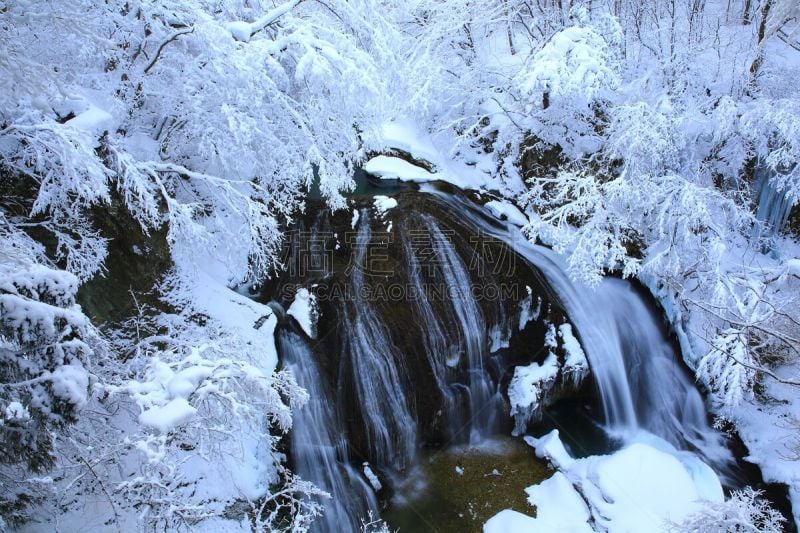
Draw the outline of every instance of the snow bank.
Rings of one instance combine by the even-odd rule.
[[[537,508],[537,516],[531,530],[554,531],[567,531],[575,533],[584,532],[590,533],[594,530],[587,524],[591,518],[590,512],[584,500],[564,474],[556,472],[552,477],[536,485],[524,489],[528,495],[528,502]]]
[[[679,522],[689,515],[700,510],[699,492],[690,474],[677,459],[645,444],[636,443],[610,456],[590,459],[581,464],[583,468],[581,484],[587,494],[591,494],[591,504],[596,513],[597,522],[614,531],[644,531],[658,529],[667,522]]]
[[[364,171],[382,179],[393,179],[408,182],[425,182],[443,178],[437,174],[432,173],[421,167],[412,164],[402,159],[395,157],[381,155],[369,160],[363,167]]]
[[[405,182],[425,183],[438,180],[449,183],[464,190],[471,189],[480,191],[488,187],[492,181],[488,175],[471,166],[453,161],[449,161],[446,167],[438,169],[435,173],[396,157],[380,155],[368,161],[363,167],[364,171],[381,179],[398,180]]]
[[[190,294],[185,294],[193,309],[212,318],[227,331],[245,342],[261,348],[260,360],[252,362],[267,374],[275,370],[278,363],[278,357],[274,339],[274,330],[277,324],[277,319],[269,306],[254,301],[227,287],[227,278],[213,272],[196,272],[194,283],[187,288]]]
[[[483,533],[500,533],[523,532],[533,532],[537,530],[537,523],[536,519],[510,509],[505,509],[488,520],[484,526]]]
[[[526,489],[530,503],[537,507],[537,518],[532,518],[506,509],[486,522],[484,532],[510,532],[593,531],[589,524],[593,523],[597,529],[618,532],[661,531],[702,509],[705,501],[723,502],[723,494],[719,480],[710,468],[696,468],[679,459],[682,452],[671,449],[665,441],[657,447],[643,442],[636,442],[612,454],[575,459],[569,456],[556,430],[540,438],[526,437],[526,442],[534,447],[537,456],[546,459],[559,470],[550,478]]]
[[[569,469],[575,461],[569,454],[560,439],[559,430],[554,430],[540,438],[536,438],[528,436],[524,437],[524,441],[534,449],[537,457],[544,459],[552,466],[557,469]]]
[[[91,103],[87,109],[65,123],[67,125],[98,136],[109,129],[113,124],[113,119],[112,115],[96,106]]]
[[[764,380],[765,393],[774,400],[766,405],[753,400],[746,401],[740,404],[733,414],[738,433],[746,445],[749,453],[746,460],[759,466],[766,482],[782,483],[788,485],[793,516],[796,524],[800,524],[800,461],[795,460],[787,451],[797,440],[798,413],[800,413],[800,400],[796,387],[773,380]],[[798,379],[797,365],[788,365],[772,369],[782,379]]]

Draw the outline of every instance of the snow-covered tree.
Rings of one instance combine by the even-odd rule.
[[[670,530],[694,533],[697,532],[716,531],[728,533],[778,533],[784,530],[785,518],[777,511],[769,506],[769,502],[764,499],[761,492],[748,487],[742,490],[733,491],[730,497],[723,503],[706,503],[703,510],[691,515],[684,521],[679,524],[671,524]]]
[[[91,377],[92,358],[103,351],[102,343],[96,330],[75,302],[78,280],[73,274],[37,263],[34,251],[40,248],[35,242],[9,227],[0,212],[0,405],[0,441],[2,448],[0,455],[0,507],[7,519],[13,522],[24,516],[25,506],[36,498],[36,483],[24,472],[43,473],[55,464],[56,457],[54,449],[55,434],[77,419],[79,412],[88,402]]]

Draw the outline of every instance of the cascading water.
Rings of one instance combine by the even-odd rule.
[[[344,529],[357,530],[361,519],[371,511],[377,514],[378,505],[372,490],[354,469],[349,461],[345,434],[334,404],[329,400],[332,396],[305,338],[287,329],[281,329],[278,334],[278,343],[284,368],[292,373],[297,381],[309,394],[309,401],[304,407],[293,411],[292,444],[291,448],[294,471],[304,479],[312,482],[319,488],[329,493],[331,499],[323,499],[324,513],[312,524],[312,530],[323,532],[340,531]]]
[[[607,278],[595,289],[584,288],[571,281],[561,259],[552,251],[521,238],[517,227],[499,222],[461,196],[437,193],[443,208],[456,210],[459,230],[489,236],[505,244],[532,267],[533,284],[543,291],[535,305],[532,292],[510,312],[500,302],[479,304],[473,293],[474,273],[464,259],[464,241],[451,242],[451,228],[440,224],[439,218],[412,210],[411,217],[396,221],[402,253],[391,257],[399,260],[396,278],[406,282],[417,296],[403,302],[413,315],[365,297],[373,288],[387,283],[388,276],[367,276],[369,252],[375,241],[369,209],[360,209],[349,273],[313,281],[321,283],[345,282],[354,298],[329,301],[328,320],[339,341],[330,343],[329,361],[335,381],[323,374],[303,336],[282,329],[278,334],[282,361],[311,396],[310,404],[295,414],[292,455],[297,473],[334,495],[317,527],[321,531],[355,530],[359,520],[377,507],[374,492],[349,462],[348,454],[367,456],[396,494],[404,492],[402,477],[420,469],[416,458],[420,444],[427,444],[423,422],[430,432],[444,431],[447,442],[476,442],[498,433],[503,416],[511,426],[498,383],[508,368],[491,368],[493,351],[508,344],[509,330],[522,330],[554,302],[559,302],[580,338],[599,392],[607,430],[627,441],[653,434],[680,450],[695,451],[722,470],[730,456],[719,435],[708,426],[702,398],[678,360],[655,314],[628,281]],[[429,239],[429,255],[436,259],[424,269],[410,240],[412,230],[421,230]],[[442,300],[426,298],[429,283],[445,288]],[[423,385],[438,388],[438,397],[418,388]],[[336,410],[349,404],[346,419]],[[440,411],[438,415],[422,410],[421,405]],[[480,283],[495,283],[481,276]]]
[[[593,299],[593,306],[612,310],[615,329],[619,336],[628,388],[626,399],[634,408],[638,426],[665,439],[680,449],[697,449],[715,463],[729,455],[717,435],[708,427],[706,410],[701,396],[677,360],[672,347],[666,339],[655,315],[628,283],[618,279],[610,278],[602,283]],[[617,418],[613,412],[608,414],[612,425]]]
[[[599,391],[608,430],[624,438],[632,438],[641,430],[645,430],[667,441],[677,448],[697,451],[722,471],[726,470],[732,455],[723,444],[721,436],[708,425],[702,397],[679,363],[656,318],[629,283],[622,280],[607,278],[595,289],[580,287],[570,279],[560,257],[550,249],[533,244],[519,237],[517,228],[509,224],[497,224],[462,199],[444,195],[434,190],[429,190],[449,203],[456,202],[460,216],[468,218],[473,227],[505,242],[540,271],[564,307],[571,322],[575,325],[588,359]]]
[[[628,282],[607,277],[596,289],[579,291],[567,278],[554,253],[545,248],[535,247],[527,256],[534,257],[538,254],[536,265],[557,289],[562,302],[579,333],[601,396],[607,425],[611,430],[629,438],[640,429],[644,429],[673,444],[676,448],[697,450],[711,462],[722,467],[730,456],[718,433],[709,427],[702,397],[679,363],[656,318]]]
[[[423,219],[430,236],[437,267],[448,290],[448,309],[450,317],[449,323],[456,327],[459,344],[457,356],[466,358],[461,365],[466,368],[468,379],[467,387],[469,411],[469,441],[473,444],[496,432],[498,414],[502,411],[502,398],[494,387],[485,366],[485,357],[487,353],[487,329],[483,314],[472,293],[472,281],[461,258],[433,218],[425,215]]]
[[[422,332],[422,340],[425,354],[438,390],[442,398],[442,410],[449,435],[454,435],[461,427],[460,420],[458,416],[457,393],[454,389],[454,385],[452,377],[454,367],[458,362],[454,355],[458,355],[461,349],[451,343],[429,299],[425,297],[426,289],[422,276],[422,267],[413,248],[410,240],[403,240],[403,246],[405,258],[408,265],[408,274],[411,288],[414,292],[413,305],[420,318],[419,322],[426,325]]]
[[[341,366],[342,372],[349,375],[349,381],[353,383],[364,420],[368,443],[372,454],[378,464],[398,470],[404,469],[414,457],[417,444],[416,422],[410,408],[401,377],[402,361],[391,341],[390,333],[379,317],[370,300],[366,298],[359,298],[352,302],[343,302],[347,308],[344,313],[344,330],[347,334],[345,349],[346,364]],[[359,227],[355,247],[355,261],[351,279],[354,295],[366,294],[364,273],[367,268],[367,254],[372,235],[369,217],[369,210],[361,210]]]

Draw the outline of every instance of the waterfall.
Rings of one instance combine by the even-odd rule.
[[[531,243],[520,236],[518,228],[508,223],[501,223],[489,218],[465,200],[425,188],[445,202],[454,205],[460,217],[469,221],[475,229],[504,241],[517,253],[542,273],[576,329],[588,359],[601,398],[606,426],[610,432],[631,440],[643,429],[663,439],[679,449],[696,451],[724,471],[731,456],[719,434],[709,426],[702,397],[678,360],[655,316],[629,282],[613,278],[605,278],[595,290],[573,282],[568,276],[562,259],[550,249]]]
[[[508,369],[502,368],[505,355],[492,356],[493,351],[509,345],[510,331],[523,329],[528,320],[541,316],[543,301],[559,303],[573,326],[588,360],[601,401],[606,431],[626,442],[655,437],[676,449],[695,452],[724,472],[731,456],[718,433],[708,426],[703,400],[676,354],[657,315],[630,282],[607,277],[594,290],[575,283],[568,276],[562,259],[550,249],[529,243],[513,225],[495,220],[465,198],[436,192],[446,208],[456,212],[460,228],[499,240],[530,266],[545,292],[535,304],[533,291],[510,312],[500,300],[488,304],[478,299],[473,291],[475,280],[489,287],[495,280],[476,276],[464,259],[465,240],[451,241],[449,228],[429,214],[413,212],[410,218],[398,220],[401,251],[396,273],[371,277],[370,253],[381,237],[373,232],[369,209],[360,209],[350,267],[339,277],[347,286],[346,296],[329,302],[327,321],[335,334],[322,350],[332,359],[317,359],[304,336],[282,328],[277,335],[283,364],[309,393],[311,402],[295,413],[291,453],[295,471],[332,495],[315,527],[320,531],[357,530],[359,519],[378,508],[374,492],[352,464],[350,454],[363,453],[389,482],[390,490],[401,492],[400,474],[416,471],[416,456],[428,429],[445,432],[449,442],[477,442],[496,434],[506,413],[498,382]],[[391,280],[405,281],[414,295],[401,303],[411,310],[392,318],[393,305],[368,296]],[[431,263],[423,265],[412,242],[412,231],[420,230],[429,241],[425,254]],[[421,411],[423,405],[442,411],[436,414]],[[347,419],[337,410],[350,405]],[[438,390],[418,390],[420,383]]]
[[[488,354],[487,337],[487,329],[483,314],[472,293],[472,281],[461,258],[433,218],[428,215],[423,215],[423,220],[430,236],[437,269],[442,276],[447,292],[449,318],[448,323],[455,327],[459,342],[457,355],[465,359],[458,364],[467,371],[469,442],[475,443],[493,434],[496,428],[498,415],[502,408],[502,400],[493,386],[491,379],[485,367],[485,358]]]
[[[756,223],[753,229],[752,236],[753,241],[764,239],[770,241],[782,232],[788,220],[792,206],[789,196],[782,191],[777,190],[770,180],[772,171],[758,165],[755,174],[754,189],[758,195],[756,214]],[[772,245],[767,243],[765,246],[768,250]]]
[[[442,413],[447,429],[447,434],[452,437],[458,432],[462,425],[461,418],[458,413],[457,394],[452,376],[452,367],[458,363],[454,355],[459,355],[460,348],[452,343],[446,333],[446,328],[440,321],[426,293],[426,288],[422,276],[422,266],[419,261],[410,239],[404,239],[403,244],[404,253],[408,268],[408,273],[410,285],[414,292],[413,304],[420,323],[426,325],[422,330],[422,342],[426,357],[438,390],[442,398]]]
[[[343,373],[349,373],[350,380],[354,385],[358,404],[362,413],[370,451],[378,465],[403,470],[415,455],[417,443],[416,422],[411,412],[401,376],[403,368],[401,358],[392,342],[390,331],[380,319],[372,301],[359,297],[354,302],[344,302],[345,309],[343,315],[345,338],[345,364],[341,366]],[[368,210],[364,209],[360,214],[351,281],[355,296],[367,294],[364,275],[367,268],[367,254],[372,235]]]
[[[331,498],[321,500],[325,511],[312,525],[312,531],[329,532],[346,530],[357,531],[362,518],[371,510],[377,515],[378,505],[372,490],[350,464],[343,427],[336,411],[331,392],[327,386],[312,352],[303,337],[286,329],[281,329],[277,335],[284,368],[292,373],[298,382],[310,395],[307,405],[293,411],[293,419],[291,449],[294,472],[330,494]]]

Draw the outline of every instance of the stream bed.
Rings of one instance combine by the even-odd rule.
[[[434,449],[423,450],[419,458],[419,463],[405,479],[400,479],[389,507],[382,516],[392,530],[403,532],[481,532],[485,521],[502,510],[509,508],[527,514],[534,514],[534,508],[528,504],[524,489],[549,477],[553,473],[546,463],[536,458],[531,447],[518,438],[497,436],[476,445],[459,445],[440,450]]]

